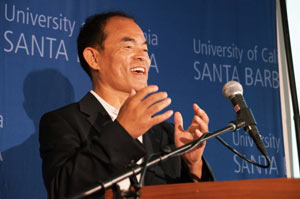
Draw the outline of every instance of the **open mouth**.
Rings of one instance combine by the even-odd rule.
[[[145,68],[141,67],[135,67],[130,69],[132,73],[133,72],[139,74],[145,74],[146,70],[145,72]]]

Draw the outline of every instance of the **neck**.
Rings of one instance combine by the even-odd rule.
[[[120,110],[121,107],[124,103],[125,102],[129,95],[129,93],[125,92],[117,91],[110,88],[105,87],[101,86],[95,86],[94,84],[93,89],[94,91],[109,104],[118,110]]]

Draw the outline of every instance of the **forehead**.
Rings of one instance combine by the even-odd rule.
[[[131,19],[123,17],[113,17],[108,20],[104,29],[105,35],[106,33],[106,39],[113,38],[117,39],[119,38],[120,39],[124,37],[132,37],[135,39],[143,40],[140,42],[144,42],[145,40],[144,34],[143,33],[140,27]]]

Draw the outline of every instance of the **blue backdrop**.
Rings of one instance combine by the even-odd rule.
[[[214,131],[225,126],[230,121],[235,119],[235,113],[231,104],[222,95],[222,87],[229,80],[237,80],[244,86],[244,95],[256,118],[263,140],[271,159],[271,167],[267,169],[260,169],[240,159],[215,140],[209,140],[204,154],[211,165],[218,180],[281,177],[285,176],[285,167],[282,136],[276,37],[276,15],[275,0],[229,0],[225,1],[209,0],[182,1],[178,0],[166,1],[143,1],[134,0],[128,1],[90,0],[86,1],[58,0],[47,1],[41,0],[2,0],[0,4],[0,153],[0,198],[45,198],[46,194],[41,175],[41,161],[39,156],[38,131],[39,120],[42,114],[46,112],[78,100],[91,88],[90,81],[79,65],[76,48],[76,39],[79,28],[87,16],[100,12],[111,10],[122,10],[134,16],[142,28],[149,43],[151,62],[149,83],[159,85],[160,89],[167,91],[172,100],[171,109],[183,113],[185,128],[190,123],[193,115],[192,104],[196,101],[210,116],[210,131]],[[221,137],[251,159],[264,163],[265,159],[257,150],[248,134],[241,130],[237,132],[225,134]]]

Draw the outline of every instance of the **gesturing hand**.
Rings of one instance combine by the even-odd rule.
[[[173,112],[171,109],[163,113],[156,115],[155,114],[161,111],[165,108],[171,103],[171,99],[167,97],[167,92],[158,92],[158,87],[154,85],[148,86],[140,90],[136,93],[133,88],[130,95],[122,106],[120,110],[118,115],[117,120],[127,131],[134,139],[140,136],[149,130],[153,126],[166,120],[172,116]]]
[[[204,133],[208,131],[208,127],[209,119],[206,113],[195,104],[193,106],[194,111],[194,115],[193,120],[191,124],[187,130],[183,130],[183,120],[181,114],[178,112],[176,112],[174,117],[175,131],[175,141],[176,147],[180,147],[185,144],[201,137]],[[183,155],[183,157],[189,168],[191,173],[192,173],[200,178],[201,178],[202,172],[202,157],[205,146],[205,142],[204,142],[197,147],[191,151]]]

